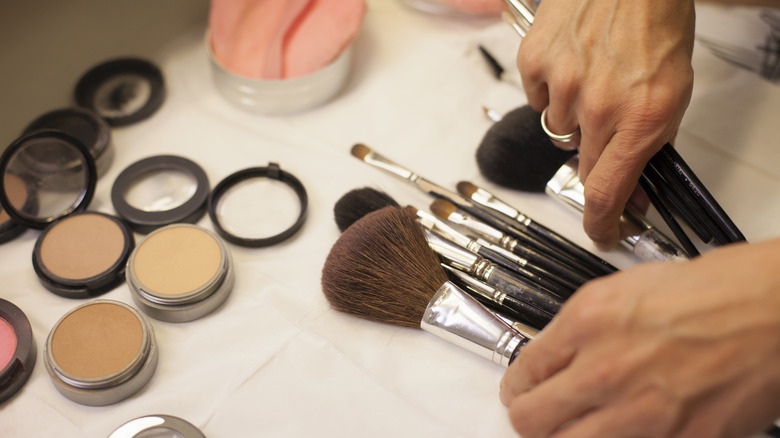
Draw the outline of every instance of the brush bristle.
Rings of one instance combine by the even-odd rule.
[[[457,184],[457,191],[463,196],[470,199],[472,195],[476,192],[478,188],[473,184],[466,181],[462,181]]]
[[[453,213],[457,210],[457,206],[451,202],[441,199],[437,199],[432,202],[430,207],[433,214],[441,219],[448,219],[452,213]]]
[[[352,224],[367,214],[387,206],[398,206],[398,203],[391,197],[385,193],[369,187],[350,190],[338,200],[334,206],[334,216],[336,224],[341,232],[345,231]]]
[[[526,104],[508,113],[491,127],[484,136],[476,153],[477,163],[481,173],[488,180],[502,186],[518,190],[534,192],[544,192],[547,183],[561,166],[577,152],[575,151],[565,151],[555,146],[549,139],[541,127],[540,114]]]
[[[447,279],[446,273],[439,263],[438,256],[428,245],[421,227],[404,208],[389,206],[368,214],[346,229],[333,246],[326,260],[322,273],[321,283],[324,294],[334,309],[366,319],[410,327],[419,327],[427,305],[436,292]]]
[[[371,149],[367,146],[359,143],[352,146],[351,150],[351,154],[356,157],[362,160],[371,152]]]

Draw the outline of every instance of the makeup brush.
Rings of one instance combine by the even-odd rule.
[[[523,278],[511,278],[512,274],[507,274],[503,278],[510,283],[499,281],[501,273],[493,274],[493,265],[488,262],[498,263],[508,270],[515,261],[511,258],[511,252],[506,259],[500,249],[492,251],[480,248],[479,243],[474,242],[426,214],[412,207],[406,207],[418,223],[426,229],[425,235],[430,245],[444,261],[443,266],[454,266],[469,273],[474,272],[482,278],[490,278],[491,283],[509,289],[511,295],[506,300],[517,302],[507,304],[515,311],[524,313],[521,321],[525,321],[537,328],[542,328],[552,318],[552,314],[528,303],[534,300],[528,298],[546,291],[556,297],[554,292],[545,289],[542,285],[547,284],[547,279],[537,283],[539,275],[528,274],[523,271],[522,266],[517,266],[512,272]],[[336,218],[340,219],[345,229],[363,216],[357,217],[356,212],[370,213],[386,206],[397,206],[396,201],[384,193],[368,188],[351,190],[341,198],[334,208]],[[568,297],[574,290],[561,290]],[[434,235],[434,229],[439,233]],[[377,207],[374,211],[369,208]],[[521,299],[515,298],[516,294]]]
[[[428,243],[440,256],[444,262],[456,267],[517,298],[554,315],[559,309],[564,297],[570,296],[575,290],[560,286],[544,277],[519,266],[513,267],[503,255],[507,252],[501,248],[491,248],[463,235],[426,212],[407,205],[406,209],[412,214],[416,214],[416,221],[426,229],[446,242],[446,248],[442,249],[442,243],[428,235]]]
[[[495,263],[517,275],[525,285],[549,292],[559,297],[569,297],[581,284],[574,284],[565,277],[560,277],[540,267],[535,266],[525,259],[499,245],[492,243],[480,238],[473,238],[459,231],[428,213],[411,207],[406,207],[416,214],[417,220],[421,225],[471,252]],[[366,214],[388,205],[399,205],[389,195],[370,188],[352,190],[345,195],[334,205],[334,214],[341,229],[346,229],[354,220],[359,219],[356,213]]]
[[[334,309],[365,319],[408,327],[418,327],[483,356],[498,364],[509,365],[528,340],[448,280],[435,252],[430,249],[420,227],[405,209],[389,206],[363,216],[343,232],[329,252],[322,271],[321,283],[324,295]]]
[[[504,68],[492,54],[482,45],[478,45],[478,49],[483,58],[486,62],[492,74],[497,80],[511,84],[518,88],[522,89],[522,86],[515,81],[511,76],[509,76]]]
[[[523,230],[519,229],[489,210],[475,205],[458,194],[443,188],[425,179],[408,169],[380,154],[363,144],[355,144],[351,150],[351,154],[367,164],[385,171],[413,184],[422,191],[437,198],[445,199],[455,204],[462,209],[509,234],[523,244],[548,256],[566,263],[570,266],[577,266],[581,271],[597,274],[603,271],[603,266],[589,266],[593,263],[586,259],[580,259],[569,253],[563,248],[552,246]]]
[[[334,205],[334,219],[340,231],[343,232],[353,223],[367,214],[380,209],[386,206],[400,206],[392,197],[381,191],[368,187],[353,189],[342,196]]]
[[[438,217],[470,230],[475,233],[528,261],[530,265],[537,266],[554,277],[565,279],[568,283],[578,287],[596,276],[582,274],[552,259],[531,251],[520,245],[516,239],[466,213],[450,202],[442,199],[436,199],[431,204],[431,211]]]
[[[577,174],[577,156],[573,154],[547,154],[551,148],[556,149],[543,132],[533,137],[523,137],[510,140],[508,136],[502,136],[507,141],[495,142],[487,134],[480,144],[477,153],[480,170],[485,178],[500,185],[508,179],[517,181],[509,184],[510,189],[523,187],[525,191],[536,192],[544,192],[581,213],[584,206],[583,188]],[[684,260],[689,256],[677,244],[650,225],[648,221],[641,216],[626,209],[620,219],[630,234],[622,241],[636,256],[645,261],[664,260]],[[540,125],[537,117],[527,117],[530,107],[520,107],[505,115],[501,122],[490,128],[500,132],[518,132],[513,125],[524,123],[528,125]],[[524,161],[526,167],[535,169],[533,175],[516,173],[511,159]],[[477,198],[485,198],[480,202],[486,202],[493,196],[486,192]],[[474,189],[462,185],[461,190],[466,192],[465,188]],[[472,196],[480,192],[473,190]]]
[[[462,181],[457,184],[458,192],[469,199],[506,217],[523,230],[536,235],[541,239],[566,249],[582,259],[590,260],[594,266],[600,268],[605,275],[618,269],[568,239],[535,221],[486,190],[466,181]]]

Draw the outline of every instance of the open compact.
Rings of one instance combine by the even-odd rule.
[[[125,423],[110,434],[108,438],[148,438],[155,437],[172,436],[178,438],[205,438],[205,435],[195,426],[189,422],[181,418],[169,415],[148,415],[142,417],[136,418]]]
[[[37,275],[45,287],[58,295],[70,298],[85,298],[102,294],[124,282],[125,267],[130,254],[135,246],[134,236],[125,224],[117,218],[106,214],[95,212],[81,212],[59,220],[51,224],[40,235],[33,250],[33,266]]]
[[[85,210],[91,201],[94,194],[97,178],[97,173],[95,161],[88,149],[79,139],[62,131],[45,129],[24,134],[12,142],[0,157],[0,206],[15,224],[28,228],[43,229],[51,223],[72,213]]]
[[[231,243],[247,247],[264,247],[279,243],[293,236],[302,226],[306,217],[308,200],[307,193],[303,185],[294,175],[281,169],[277,163],[270,163],[265,167],[257,167],[249,168],[233,173],[218,183],[210,194],[208,202],[208,210],[211,221],[220,236]]]
[[[95,300],[77,307],[66,314],[56,323],[50,332],[43,352],[46,368],[57,390],[69,399],[82,404],[96,406],[109,405],[125,399],[139,391],[151,378],[156,368],[158,356],[157,346],[152,326],[144,316],[132,307],[120,302],[111,300]]]
[[[149,234],[132,253],[128,262],[126,275],[128,284],[133,297],[140,309],[153,318],[170,322],[186,322],[200,318],[214,311],[227,299],[233,287],[234,277],[232,258],[225,243],[213,232],[192,224],[174,224],[159,229]]]
[[[37,352],[31,326],[25,314],[15,304],[0,298],[0,404],[4,403],[19,391],[26,382],[31,374],[35,365]]]
[[[137,161],[122,171],[115,181],[111,193],[112,204],[117,212],[131,227],[135,232],[148,233],[160,227],[174,223],[196,223],[205,213],[210,187],[206,173],[198,164],[184,157],[169,155],[151,156]]]
[[[25,128],[24,133],[28,133],[44,129],[49,129],[62,131],[78,139],[89,151],[95,161],[98,177],[104,175],[112,162],[114,153],[111,138],[110,128],[107,122],[91,109],[77,107],[54,110],[41,115],[34,120]]]
[[[76,102],[82,107],[88,108],[98,114],[112,126],[124,126],[144,120],[156,112],[163,103],[165,96],[165,87],[164,78],[159,68],[149,61],[138,58],[120,58],[110,60],[95,66],[85,73],[78,82],[75,89]]]

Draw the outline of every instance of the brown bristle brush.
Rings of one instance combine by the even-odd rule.
[[[324,263],[321,281],[323,292],[333,309],[369,320],[409,327],[419,327],[503,365],[510,363],[528,339],[507,324],[449,281],[436,253],[430,248],[421,227],[407,210],[396,206],[388,206],[366,215],[348,227],[334,244]],[[474,319],[471,324],[464,324],[465,319]]]

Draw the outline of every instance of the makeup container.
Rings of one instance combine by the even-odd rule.
[[[344,86],[351,70],[352,48],[348,47],[331,63],[319,70],[308,75],[286,79],[256,79],[243,76],[232,72],[222,65],[212,51],[211,45],[207,43],[213,81],[217,91],[230,103],[246,110],[263,114],[276,115],[292,113],[315,107],[332,99]]]
[[[174,224],[159,229],[149,234],[131,254],[127,267],[127,282],[133,297],[140,309],[155,319],[171,322],[188,322],[202,317],[218,308],[228,297],[232,289],[234,281],[233,265],[231,255],[222,239],[209,230],[190,224]]]
[[[69,399],[85,405],[100,406],[116,403],[133,395],[148,383],[154,373],[159,356],[153,329],[146,318],[134,308],[121,302],[110,300],[95,300],[77,307],[66,314],[55,324],[48,336],[43,354],[46,367],[57,390]]]
[[[24,204],[28,201],[29,197],[28,190],[24,182],[18,176],[11,174],[7,174],[3,177],[4,181],[3,188],[9,203],[13,205],[18,209],[23,209]],[[27,228],[19,223],[13,221],[10,215],[0,206],[0,244],[7,242],[21,235]]]
[[[205,214],[210,188],[206,173],[198,164],[184,157],[169,155],[161,155],[146,158],[134,163],[122,171],[115,181],[111,193],[112,203],[119,216],[123,218],[135,232],[148,233],[160,227],[174,223],[195,223]]]
[[[112,126],[124,126],[139,122],[149,117],[157,111],[164,101],[165,95],[165,85],[163,75],[159,68],[147,60],[136,58],[120,58],[107,61],[95,66],[85,73],[78,82],[75,89],[75,99],[79,106],[88,108],[96,113]]]
[[[308,200],[307,193],[303,185],[294,175],[281,169],[277,163],[270,163],[265,167],[254,167],[235,172],[218,183],[210,194],[208,202],[208,210],[211,221],[219,235],[230,243],[247,247],[264,247],[279,243],[293,236],[302,226],[306,217]]]
[[[0,206],[15,224],[27,228],[42,229],[59,219],[80,211],[86,210],[93,197],[97,179],[97,172],[95,160],[85,145],[77,138],[63,131],[44,129],[23,134],[9,145],[0,157]]]
[[[33,250],[33,266],[42,284],[49,290],[61,296],[72,298],[87,298],[107,292],[120,284],[124,281],[126,263],[135,245],[133,234],[123,222],[117,218],[106,214],[95,212],[83,212],[66,217],[51,224],[40,235]]]
[[[132,438],[174,436],[178,438],[205,438],[205,436],[198,428],[187,421],[178,417],[167,415],[148,415],[131,420],[121,426],[111,433],[108,438]]]
[[[37,352],[30,323],[23,311],[7,300],[0,299],[0,404],[4,403],[20,390],[31,374],[35,365]]]
[[[112,145],[110,128],[107,122],[96,113],[88,108],[73,107],[55,110],[43,114],[34,120],[23,131],[27,133],[43,129],[51,129],[63,131],[78,139],[89,151],[95,161],[98,177],[104,175],[112,162],[114,153]]]

